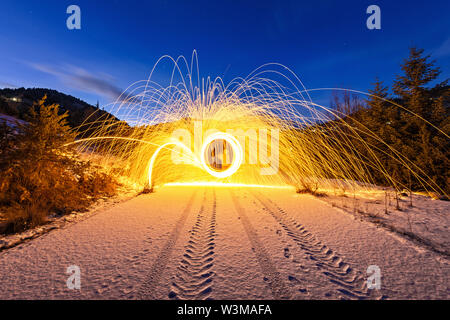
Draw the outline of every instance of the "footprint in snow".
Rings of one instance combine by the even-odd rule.
[[[289,248],[284,248],[284,255],[286,258],[290,258],[291,256],[290,251],[289,253]]]

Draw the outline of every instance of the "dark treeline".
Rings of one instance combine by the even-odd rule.
[[[46,101],[50,104],[59,104],[58,114],[60,115],[68,111],[67,122],[72,128],[77,128],[83,123],[86,125],[78,131],[85,131],[89,128],[95,129],[96,123],[101,124],[106,120],[117,122],[120,120],[104,110],[100,109],[98,104],[95,106],[89,104],[78,98],[51,89],[41,88],[16,88],[14,89],[6,88],[0,90],[0,113],[15,117],[21,120],[26,120],[30,109],[34,104],[45,96],[47,97]]]
[[[440,74],[440,70],[430,58],[424,54],[422,49],[411,48],[409,56],[401,65],[401,74],[396,76],[391,89],[376,78],[369,96],[365,101],[347,92],[336,94],[333,101],[334,107],[340,115],[344,114],[343,119],[357,129],[362,140],[355,138],[354,145],[360,147],[362,152],[370,152],[361,144],[368,143],[388,174],[392,177],[399,186],[407,186],[413,190],[423,190],[424,186],[419,179],[415,178],[411,170],[423,177],[427,181],[431,181],[437,185],[442,193],[450,194],[450,178],[448,173],[450,154],[450,139],[446,136],[450,135],[450,87],[448,83],[448,79],[433,86],[429,86]],[[372,175],[375,182],[382,185],[391,184],[386,179],[386,175],[374,169]],[[408,159],[404,164],[399,159]]]

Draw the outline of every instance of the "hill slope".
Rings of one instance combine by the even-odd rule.
[[[14,89],[6,88],[4,89],[0,89],[0,113],[24,120],[29,109],[33,104],[33,102],[40,100],[45,95],[47,95],[47,102],[50,104],[57,103],[60,107],[60,112],[63,113],[68,110],[69,114],[68,121],[71,127],[76,127],[82,124],[86,118],[93,114],[93,119],[99,119],[100,117],[103,119],[111,117],[110,119],[120,121],[115,117],[107,112],[85,102],[75,97],[51,89],[41,88],[18,88]]]

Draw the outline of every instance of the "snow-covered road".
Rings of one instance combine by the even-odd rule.
[[[282,189],[189,187],[166,186],[151,194],[142,195],[99,212],[86,220],[71,224],[13,248],[0,252],[0,299],[282,299],[450,299],[450,267],[448,259],[370,223],[360,221],[319,199]],[[381,273],[381,289],[366,289],[367,269],[370,265],[379,266]],[[66,282],[70,275],[66,273],[68,266],[79,266],[81,273],[81,289],[68,289]]]

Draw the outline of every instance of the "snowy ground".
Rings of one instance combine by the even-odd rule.
[[[22,125],[26,123],[25,121],[18,119],[12,116],[6,115],[2,113],[0,113],[0,123],[4,122],[9,126],[13,127],[17,127],[17,123],[22,124]]]
[[[398,234],[405,236],[420,246],[427,248],[442,254],[450,258],[450,201],[441,201],[417,194],[413,194],[411,200],[410,195],[399,196],[398,202],[393,192],[387,193],[381,191],[379,192],[366,193],[362,192],[354,196],[350,195],[346,197],[329,195],[322,199],[329,203],[334,207],[339,208],[359,219],[372,222],[379,226]]]
[[[243,188],[172,187],[159,188],[156,193],[143,195],[102,210],[89,218],[63,227],[15,247],[0,252],[0,299],[238,299],[450,299],[450,262],[447,256],[402,235],[353,214],[349,202],[344,206],[338,197],[320,198],[279,189]],[[432,240],[448,250],[448,204],[439,204],[441,218],[424,217],[434,232],[419,232],[422,237]],[[378,265],[381,271],[381,290],[369,290],[366,286],[368,265]],[[75,264],[81,268],[81,290],[68,290],[66,268]],[[385,219],[397,227],[403,227],[399,219]],[[420,206],[416,203],[416,212],[410,216],[420,215]],[[444,225],[434,226],[435,221],[441,221]],[[412,227],[420,230],[420,222]]]

